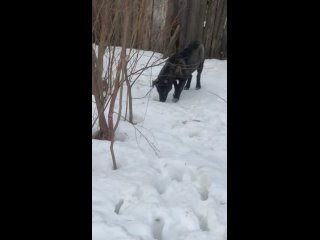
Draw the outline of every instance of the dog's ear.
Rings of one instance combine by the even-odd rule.
[[[153,80],[152,83],[152,87],[153,87],[158,84],[159,80],[157,79],[155,80]]]

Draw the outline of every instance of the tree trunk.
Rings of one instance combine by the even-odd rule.
[[[100,95],[101,91],[99,89],[97,71],[96,72],[97,64],[96,66],[97,60],[96,55],[94,49],[92,49],[92,88],[95,100],[98,113],[98,117],[99,121],[98,120],[100,130],[102,134],[103,139],[110,140],[109,129],[104,113],[104,102],[102,96]]]

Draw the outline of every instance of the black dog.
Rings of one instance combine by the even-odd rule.
[[[165,102],[167,98],[168,94],[171,90],[173,84],[175,89],[173,97],[173,101],[176,102],[179,100],[182,91],[185,86],[185,90],[189,90],[192,77],[192,73],[197,69],[197,77],[196,88],[197,90],[201,88],[200,79],[201,73],[203,69],[204,59],[204,46],[198,41],[194,41],[187,46],[183,51],[172,56],[166,61],[166,63],[160,72],[158,78],[152,82],[153,87],[156,86],[159,96],[161,102]]]

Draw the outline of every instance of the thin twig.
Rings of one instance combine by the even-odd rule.
[[[134,131],[138,131],[141,135],[147,142],[154,152],[155,154],[158,158],[160,157],[159,154],[160,150],[155,146],[155,144],[150,141],[136,126],[132,123],[131,123],[122,116],[120,116],[122,120],[127,122],[131,124],[130,125],[136,130]],[[114,113],[118,115],[120,114],[116,112],[115,112]],[[139,146],[138,142],[137,140],[137,143]]]
[[[207,91],[207,92],[216,96],[222,100],[226,103],[227,103],[227,100],[223,98],[217,94],[213,92],[209,91]]]
[[[135,97],[137,98],[132,97],[132,99],[141,99],[145,98],[148,94],[150,94],[153,88],[152,88],[142,97]]]

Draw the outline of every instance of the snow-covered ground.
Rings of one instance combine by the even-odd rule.
[[[227,102],[227,61],[212,60],[208,59],[204,64],[201,81],[202,86],[201,90],[195,90],[196,71],[193,75],[190,90],[182,92],[180,99],[176,104],[172,102],[173,88],[169,95],[166,103],[158,102],[158,94],[155,87],[147,97],[133,100],[134,121],[138,124],[133,125],[121,120],[116,135],[115,152],[119,169],[114,172],[109,149],[109,142],[105,141],[92,140],[92,179],[93,183],[92,204],[93,240],[207,240],[223,240],[227,238],[226,232],[227,226]],[[133,97],[137,98],[142,97],[149,91],[151,80],[155,78],[163,65],[148,70],[140,77],[133,89]],[[143,66],[152,52],[145,52],[138,65]],[[93,103],[93,114],[96,107]],[[160,54],[153,56],[159,58]]]

